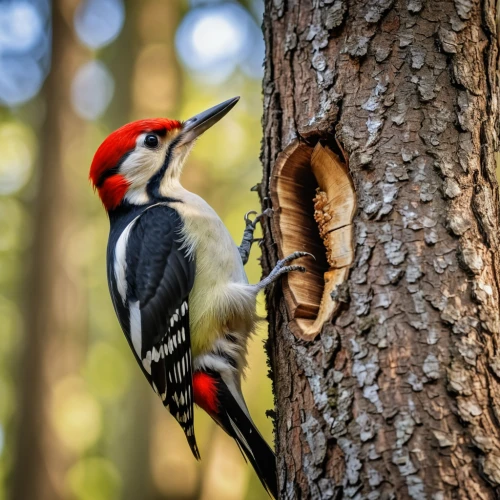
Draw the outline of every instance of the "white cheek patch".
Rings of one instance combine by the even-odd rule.
[[[151,177],[162,167],[166,151],[168,145],[164,141],[158,149],[150,149],[144,146],[144,140],[147,134],[143,133],[136,139],[136,148],[125,160],[120,167],[120,172],[128,180],[132,183],[132,187],[138,187],[147,184]]]
[[[126,200],[134,204],[142,204],[150,201],[146,191],[147,185],[150,180],[162,167],[168,145],[167,141],[162,141],[157,149],[151,149],[144,146],[144,139],[148,134],[144,133],[139,135],[136,141],[136,147],[120,166],[120,173],[126,178],[130,185],[125,197]]]
[[[168,149],[179,132],[171,131],[166,138],[160,139],[160,146],[155,149],[148,148],[144,145],[144,141],[148,133],[144,133],[139,135],[136,141],[136,147],[123,162],[120,167],[120,174],[124,176],[130,185],[124,199],[133,204],[144,204],[150,201],[147,191],[147,186],[152,177],[161,169],[165,161]],[[160,185],[160,191],[163,195],[171,190],[167,189],[173,181],[178,182],[182,169],[184,163],[193,145],[192,143],[177,148],[173,148],[173,153],[169,159],[169,163]]]

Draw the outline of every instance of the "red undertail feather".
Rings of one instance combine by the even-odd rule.
[[[193,376],[193,391],[195,403],[209,414],[213,416],[218,413],[217,385],[217,381],[212,377],[206,373],[200,372],[196,372]]]

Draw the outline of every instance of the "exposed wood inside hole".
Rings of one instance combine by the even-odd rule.
[[[278,156],[271,184],[271,196],[275,213],[272,222],[280,259],[300,249],[316,256],[316,261],[303,259],[308,270],[305,274],[291,273],[283,279],[284,296],[291,319],[289,327],[296,336],[305,340],[312,340],[319,334],[325,322],[330,321],[339,306],[338,300],[332,298],[332,294],[347,278],[354,256],[352,220],[356,209],[356,197],[353,183],[346,165],[333,151],[319,143],[314,148],[296,140]]]

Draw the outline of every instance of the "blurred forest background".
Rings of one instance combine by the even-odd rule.
[[[203,462],[195,462],[180,428],[146,383],[119,328],[108,293],[105,266],[108,220],[97,196],[89,186],[88,171],[95,150],[108,133],[131,120],[158,116],[185,119],[232,96],[243,96],[235,109],[197,143],[184,172],[184,186],[202,196],[217,210],[237,241],[242,237],[244,212],[259,208],[258,197],[249,189],[260,180],[261,84],[264,49],[260,27],[264,0],[231,1],[173,0],[1,0],[0,5],[0,499],[32,500],[67,499],[93,500],[190,499],[266,499],[266,493],[232,441],[199,410],[194,418]],[[272,443],[272,423],[264,414],[272,405],[271,387],[262,342],[268,329],[264,322],[251,345],[244,393],[254,419],[268,441]],[[251,283],[259,280],[258,249],[255,245],[247,270]]]

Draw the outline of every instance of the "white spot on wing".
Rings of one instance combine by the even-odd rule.
[[[161,352],[157,351],[155,347],[153,347],[152,354],[152,358],[154,362],[158,362],[160,358],[160,353]]]
[[[126,305],[127,284],[126,277],[126,250],[130,232],[134,224],[138,217],[136,217],[123,231],[118,239],[115,247],[115,251],[114,272],[118,291],[122,299],[124,305]]]
[[[142,338],[141,319],[141,315],[138,301],[134,301],[129,303],[129,313],[131,341],[137,356],[141,357],[142,353]]]
[[[151,351],[148,351],[145,358],[142,360],[144,369],[145,369],[148,374],[151,375]]]

